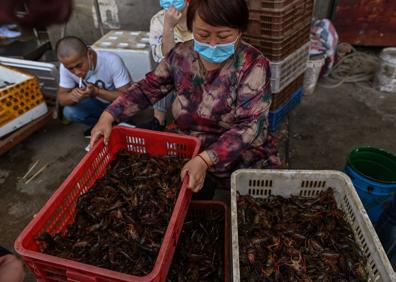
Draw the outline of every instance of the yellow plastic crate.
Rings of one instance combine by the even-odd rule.
[[[38,81],[34,76],[16,69],[6,66],[0,64],[0,79],[11,83],[11,85],[1,88],[0,89],[0,137],[5,135],[39,117],[45,114],[48,110],[42,93]]]

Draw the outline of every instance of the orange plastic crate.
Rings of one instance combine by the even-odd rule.
[[[184,179],[176,202],[157,258],[151,273],[145,276],[135,276],[122,273],[41,253],[38,246],[33,239],[45,231],[51,234],[62,233],[74,218],[78,197],[90,189],[98,178],[102,177],[111,161],[115,159],[116,153],[123,149],[133,154],[148,154],[154,156],[166,155],[190,158],[198,153],[200,146],[200,142],[198,138],[168,133],[122,127],[113,127],[108,146],[104,146],[103,140],[99,141],[90,152],[86,154],[77,166],[39,212],[27,226],[18,237],[15,243],[15,249],[22,257],[38,281],[122,281],[165,281],[188,208],[192,194],[187,188],[187,177]]]

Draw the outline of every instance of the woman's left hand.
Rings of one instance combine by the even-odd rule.
[[[186,174],[188,173],[189,177],[189,179],[188,188],[192,190],[194,193],[199,192],[202,188],[203,187],[206,174],[207,166],[203,160],[200,157],[196,156],[195,157],[188,161],[184,166],[181,171],[181,179],[183,180]]]

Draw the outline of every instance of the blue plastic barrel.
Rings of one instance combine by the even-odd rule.
[[[381,149],[370,147],[360,147],[353,150],[348,156],[345,172],[349,175],[360,198],[369,216],[371,221],[375,224],[384,210],[385,205],[396,191],[396,156]]]
[[[377,233],[385,251],[394,269],[396,268],[396,193],[392,200],[389,204],[381,215],[375,227]]]

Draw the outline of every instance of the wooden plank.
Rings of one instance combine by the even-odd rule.
[[[21,142],[32,134],[36,131],[41,128],[48,122],[52,119],[52,115],[54,110],[54,108],[49,108],[47,113],[39,118],[35,120],[34,120],[26,125],[8,135],[4,138],[0,140],[0,155],[4,154],[6,152]]]
[[[338,0],[334,17],[333,22],[339,35],[341,42],[347,42],[354,45],[375,46],[396,46],[396,1],[392,0]]]

